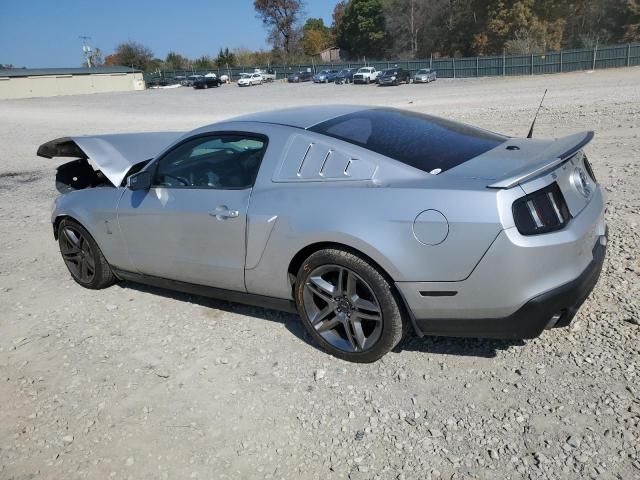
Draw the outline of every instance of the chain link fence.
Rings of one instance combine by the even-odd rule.
[[[439,78],[462,78],[492,76],[511,76],[545,74],[635,66],[640,65],[640,43],[598,47],[591,49],[578,49],[530,55],[511,55],[452,58],[434,58],[418,60],[372,61],[316,64],[316,63],[282,65],[261,65],[212,68],[208,70],[179,70],[144,73],[145,82],[150,85],[178,83],[184,77],[214,73],[219,76],[226,75],[234,82],[244,73],[249,73],[256,69],[268,70],[276,75],[278,79],[285,79],[288,75],[300,71],[318,72],[322,70],[337,70],[367,66],[372,66],[379,70],[395,67],[405,68],[413,74],[419,69],[428,68],[436,70]]]

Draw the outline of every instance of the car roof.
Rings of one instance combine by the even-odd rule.
[[[305,129],[309,128],[316,124],[344,115],[370,109],[374,107],[352,105],[321,105],[315,106],[296,107],[270,111],[253,113],[230,119],[224,122],[255,122],[276,124]]]

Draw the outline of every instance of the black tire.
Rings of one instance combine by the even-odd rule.
[[[72,219],[64,218],[58,226],[58,239],[61,255],[74,281],[87,289],[103,289],[115,283],[116,279],[108,263],[94,239],[84,227]],[[83,275],[82,266],[85,258],[87,262],[87,274],[93,269],[93,275]],[[75,232],[76,243],[69,232]]]
[[[297,274],[295,289],[296,305],[304,326],[307,331],[318,345],[330,354],[347,361],[359,363],[369,363],[377,361],[400,343],[408,329],[403,317],[403,310],[398,296],[391,284],[383,273],[368,261],[354,252],[338,249],[325,249],[312,254],[303,262]],[[359,351],[347,351],[333,345],[318,332],[311,322],[305,305],[309,298],[309,277],[320,268],[334,268],[336,267],[350,271],[360,278],[375,296],[374,300],[379,306],[379,314],[381,318],[381,328],[378,332],[374,343],[366,348]],[[337,326],[340,331],[345,332],[344,327]],[[352,345],[356,345],[353,340],[354,334],[351,339]],[[361,322],[360,327],[361,334],[363,327]]]

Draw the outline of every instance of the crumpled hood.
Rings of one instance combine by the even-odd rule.
[[[119,186],[132,166],[143,161],[155,158],[178,139],[183,136],[185,132],[150,132],[145,133],[110,134],[106,135],[69,137],[63,137],[45,143],[38,148],[37,155],[45,158],[64,157],[83,158],[89,160],[111,181],[114,186]]]

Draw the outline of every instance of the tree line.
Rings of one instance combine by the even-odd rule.
[[[306,18],[304,0],[254,0],[254,9],[267,31],[270,50],[251,51],[246,49],[221,48],[217,55],[190,59],[176,52],[170,52],[164,59],[156,58],[147,46],[131,41],[120,44],[113,53],[103,58],[106,65],[124,65],[148,71],[161,70],[201,70],[242,66],[308,62],[329,47],[339,47],[342,59],[399,59],[437,57],[515,54],[531,54],[570,48],[589,48],[605,44],[640,41],[640,0],[342,0],[335,4],[330,25],[325,25],[323,18]]]

